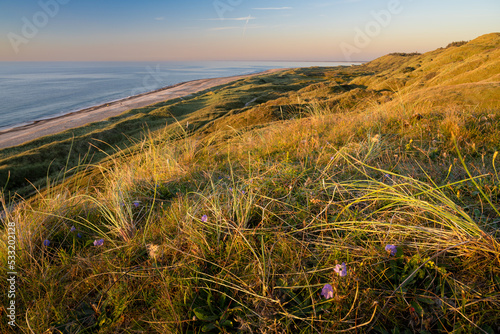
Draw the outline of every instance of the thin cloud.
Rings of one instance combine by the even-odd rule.
[[[291,7],[269,7],[265,8],[253,8],[253,10],[290,10],[294,8]]]
[[[214,18],[206,19],[204,20],[213,21],[243,21],[254,20],[257,18],[255,17],[250,16],[246,17],[230,18]]]
[[[364,0],[340,0],[335,2],[323,3],[315,4],[314,7],[317,8],[324,8],[334,6],[340,4],[358,3],[359,2],[366,1]]]
[[[164,17],[156,17],[155,20],[157,21],[161,21],[165,19]]]
[[[243,26],[234,26],[220,27],[216,27],[208,29],[210,31],[216,31],[235,30],[243,30],[243,34],[244,33],[249,29],[265,29],[269,28],[269,26],[263,25],[254,25],[246,24]]]
[[[242,27],[240,26],[230,26],[228,27],[219,27],[208,29],[211,31],[220,31],[227,30],[242,29]]]

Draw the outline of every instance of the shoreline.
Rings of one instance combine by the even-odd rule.
[[[83,108],[65,112],[60,113],[54,116],[50,116],[10,126],[4,128],[0,128],[0,135],[9,131],[22,128],[41,122],[49,121],[55,119],[69,115],[77,113],[89,112],[95,109],[113,105],[117,103],[123,102],[133,98],[135,98],[165,90],[169,89],[182,84],[204,79],[195,79],[193,80],[187,81],[174,84],[167,86],[151,91],[129,96],[122,98],[101,103]]]
[[[5,133],[32,126],[42,122],[47,122],[56,119],[65,117],[74,114],[90,112],[99,108],[109,107],[117,104],[122,103],[131,99],[137,98],[162,91],[174,88],[179,85],[186,84],[196,81],[201,80],[208,80],[206,79],[196,79],[187,81],[174,84],[167,86],[151,91],[135,95],[129,96],[119,99],[105,102],[91,106],[80,109],[75,110],[61,113],[57,115],[26,122],[8,127],[0,129],[0,136]]]
[[[225,77],[221,77],[205,79],[197,79],[179,83],[160,88],[156,90],[108,102],[44,119],[37,120],[24,124],[0,130],[0,149],[21,145],[30,141],[46,136],[69,130],[95,122],[102,121],[108,118],[115,116],[132,109],[140,108],[168,100],[182,97],[241,79],[259,75],[273,73],[279,71],[288,70],[279,68],[255,73]]]

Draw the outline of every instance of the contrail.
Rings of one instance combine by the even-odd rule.
[[[247,26],[249,22],[250,19],[252,18],[250,14],[246,19],[246,21],[243,32],[243,35],[244,37],[247,29]]]

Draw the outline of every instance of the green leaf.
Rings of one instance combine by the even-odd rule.
[[[435,301],[431,298],[417,297],[418,301],[422,302],[429,305],[434,305],[435,303]]]
[[[418,277],[421,279],[425,278],[425,271],[421,269],[419,269],[417,273]]]
[[[214,302],[212,293],[209,291],[208,290],[207,300],[207,304],[211,311],[214,312],[214,307],[213,302]]]
[[[424,312],[424,310],[423,309],[418,302],[414,301],[413,302],[412,300],[411,305],[415,310],[415,311],[422,319]]]
[[[208,314],[208,312],[201,307],[200,307],[193,309],[194,312],[196,317],[200,320],[205,321],[214,321],[220,318],[219,317],[218,315]]]
[[[410,274],[404,277],[402,277],[401,282],[402,282],[406,281],[405,286],[409,286],[410,285],[415,281],[417,274],[413,275],[410,279],[409,276],[410,278],[411,272]],[[405,280],[409,279],[408,280],[408,281]]]
[[[321,312],[330,309],[332,306],[333,299],[331,300],[329,300],[322,303],[324,304],[320,304],[316,306],[316,311],[319,312]]]
[[[221,325],[221,326],[229,328],[232,328],[233,326],[233,322],[229,320],[226,320],[222,322]]]
[[[219,299],[219,306],[220,308],[224,308],[226,301],[226,294],[222,293],[221,297]]]
[[[205,332],[209,332],[217,328],[215,325],[216,324],[211,323],[210,324],[204,325],[201,330],[203,331],[201,332],[207,333]]]

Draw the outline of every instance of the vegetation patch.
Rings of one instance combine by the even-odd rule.
[[[494,333],[499,331],[500,275],[500,177],[498,170],[500,119],[497,72],[488,74],[484,80],[477,76],[477,68],[461,67],[458,74],[450,52],[459,52],[465,63],[484,59],[484,66],[496,71],[499,57],[483,59],[485,48],[500,40],[496,33],[461,46],[410,57],[387,56],[358,67],[296,69],[234,82],[184,99],[171,100],[79,129],[1,151],[4,178],[11,177],[2,195],[1,262],[6,269],[9,261],[9,227],[15,228],[16,321],[21,332],[84,333],[149,332],[170,333],[266,333],[360,332],[381,333]],[[22,180],[35,167],[41,172],[34,180],[36,194],[22,199],[14,193],[29,194],[29,183]],[[7,270],[3,270],[0,283],[8,291]],[[49,163],[41,157],[49,151],[54,160]],[[458,75],[471,82],[465,84],[454,81]],[[2,294],[2,305],[8,305],[8,294]],[[403,75],[402,70],[410,65],[414,70]],[[7,332],[7,322],[0,323],[0,330]],[[12,166],[25,169],[16,175]]]

